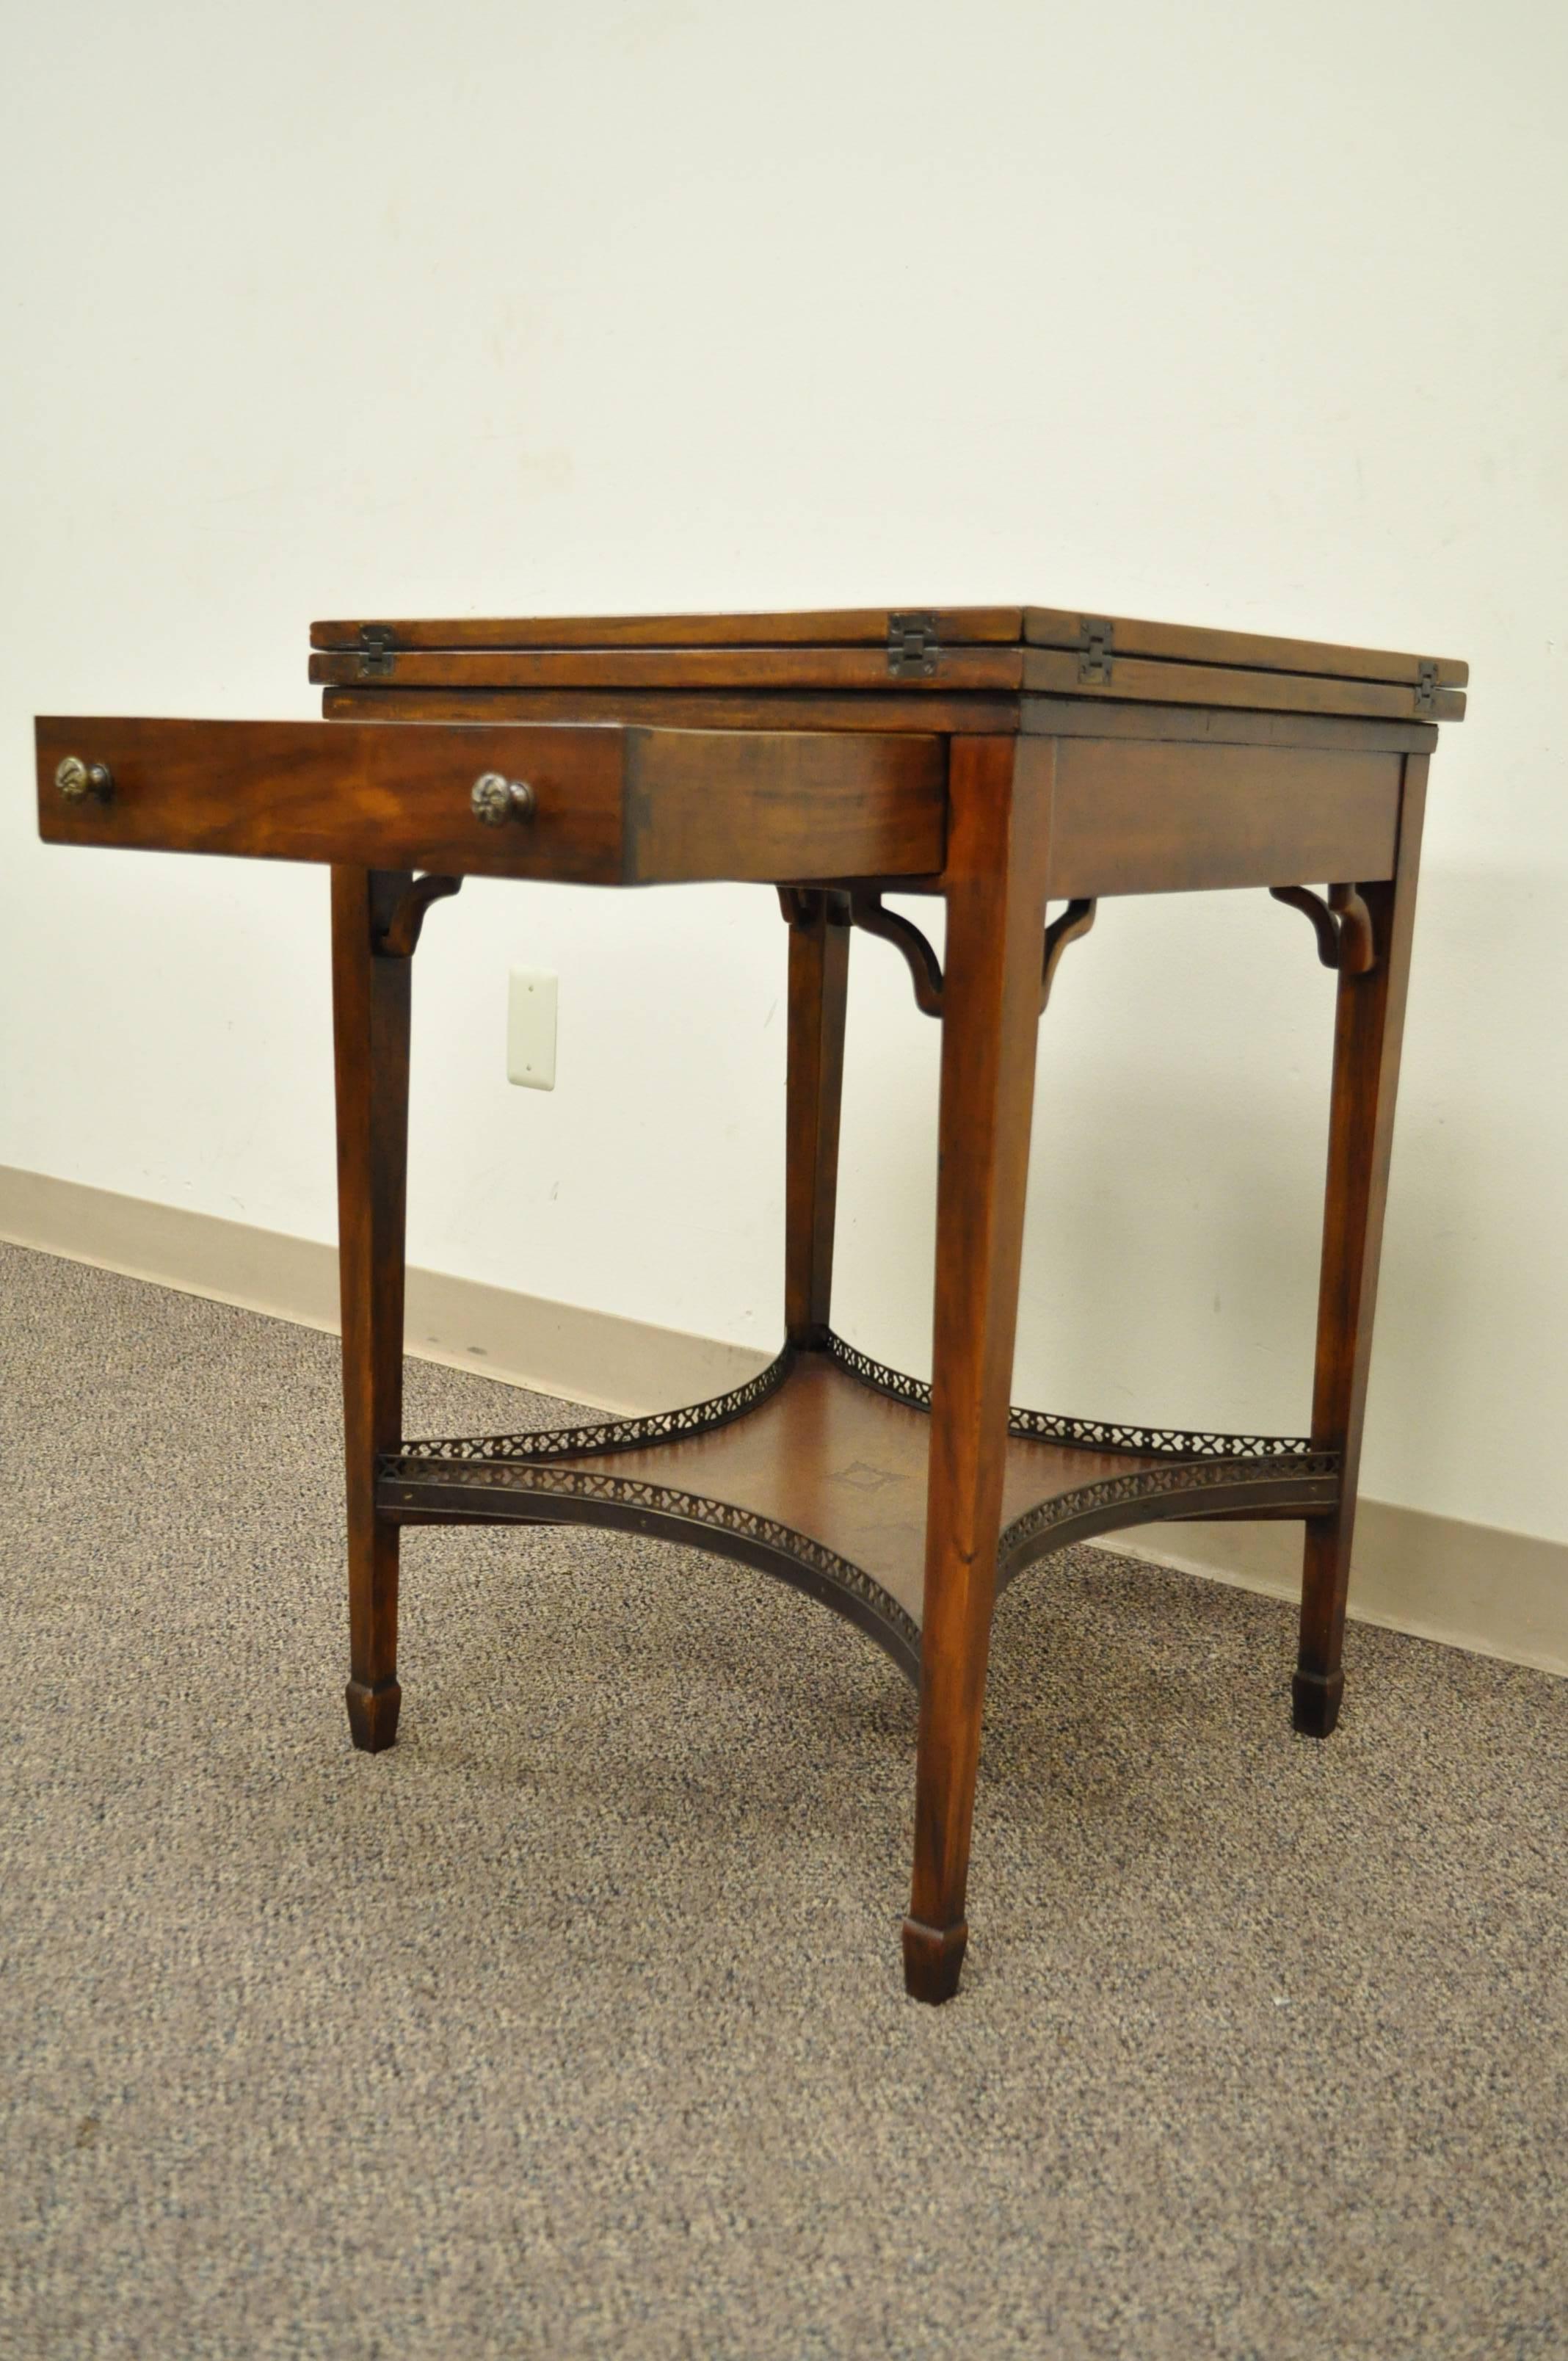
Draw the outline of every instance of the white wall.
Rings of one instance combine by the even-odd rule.
[[[0,1161],[319,1238],[333,1226],[324,876],[302,869],[40,849],[32,830],[29,722],[34,710],[306,716],[305,627],[314,615],[1035,600],[1469,656],[1474,718],[1446,735],[1436,765],[1364,1482],[1384,1500],[1568,1539],[1564,1059],[1568,928],[1563,808],[1565,21],[1554,0],[1064,5],[605,5],[603,0],[111,7],[5,0],[0,108],[4,370],[0,384]],[[611,895],[474,884],[431,918],[419,964],[411,1253],[430,1267],[760,1345],[778,1327],[784,931],[761,889]],[[1111,905],[1064,965],[1044,1032],[1017,1394],[1059,1409],[1298,1430],[1305,1415],[1332,987],[1301,919],[1252,895]],[[890,950],[856,944],[839,1324],[886,1357],[927,1366],[937,1044]],[[554,1098],[508,1089],[503,1071],[504,972],[517,959],[562,975],[561,1083]]]

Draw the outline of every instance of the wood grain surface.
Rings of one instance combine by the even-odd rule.
[[[945,646],[926,670],[900,679],[891,675],[884,649],[829,644],[741,647],[406,650],[390,654],[386,678],[400,687],[528,689],[777,689],[895,693],[917,700],[955,692],[1038,691],[1075,697],[1420,719],[1417,689],[1409,684],[1113,655],[1100,679],[1086,680],[1076,651],[1005,645]],[[311,657],[310,678],[322,686],[368,686],[362,656],[347,650],[319,652]],[[1440,686],[1429,708],[1434,719],[1458,719],[1465,710],[1463,691]]]
[[[311,646],[318,651],[359,650],[368,630],[398,651],[560,650],[872,646],[885,649],[894,614],[927,617],[938,645],[1017,644],[1078,649],[1091,626],[1109,625],[1112,650],[1124,655],[1377,681],[1415,683],[1422,656],[1292,637],[1164,622],[1039,606],[935,607],[916,601],[905,607],[745,614],[529,618],[367,619],[315,622],[311,629]],[[1463,686],[1468,666],[1457,659],[1435,659],[1435,680],[1441,686]]]
[[[221,722],[51,717],[36,725],[40,831],[47,840],[605,884],[793,878],[839,874],[930,874],[943,863],[947,746],[939,737],[868,733],[679,732],[604,725]],[[485,827],[468,801],[477,776],[491,770],[531,785],[534,809],[527,822]],[[58,763],[68,753],[110,766],[115,786],[108,803],[63,801],[54,781]]]

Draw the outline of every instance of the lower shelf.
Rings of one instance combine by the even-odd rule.
[[[773,1572],[847,1616],[914,1676],[918,1676],[930,1389],[873,1363],[832,1335],[818,1349],[789,1349],[745,1387],[689,1409],[579,1430],[406,1444],[378,1467],[378,1513],[397,1522],[585,1523],[674,1539]],[[998,1588],[1047,1553],[1105,1532],[1173,1516],[1314,1514],[1337,1501],[1338,1460],[1296,1440],[1130,1429],[1014,1410],[1006,1444]]]

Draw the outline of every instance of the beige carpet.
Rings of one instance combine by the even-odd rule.
[[[1568,2003],[1563,1818],[1568,1683],[1380,1631],[1354,1630],[1344,1727],[1325,1748],[1288,1732],[1289,1615],[1275,1603],[1084,1550],[1036,1569],[1002,1608],[979,1813],[966,1993],[941,2013],[903,1999],[896,1943],[909,1842],[913,1697],[869,1642],[784,1587],[718,1561],[608,1535],[416,1533],[406,1546],[403,1741],[375,1761],[352,1753],[344,1723],[335,1345],[315,1334],[12,1248],[1,1248],[4,1699],[0,1741],[0,2354],[23,2356],[1561,2356],[1568,2351]],[[516,1426],[535,1414],[515,1391],[411,1364],[411,1433]]]

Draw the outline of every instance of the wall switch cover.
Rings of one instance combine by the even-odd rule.
[[[557,978],[553,974],[516,967],[510,972],[507,1049],[508,1078],[511,1083],[539,1090],[553,1090],[555,1082],[557,1016]]]

